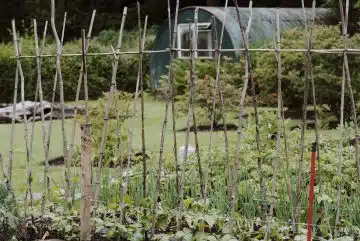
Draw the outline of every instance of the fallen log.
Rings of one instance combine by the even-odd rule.
[[[41,109],[40,102],[25,101],[25,114],[23,110],[22,102],[16,104],[16,110],[13,114],[13,105],[7,105],[4,107],[0,108],[0,124],[4,124],[11,123],[14,114],[14,118],[16,123],[23,123],[25,115],[29,121],[41,121]],[[61,119],[62,113],[60,104],[54,104],[53,109],[53,113],[51,113],[51,103],[43,100],[42,107],[44,114],[45,120],[49,120],[52,114],[54,120]],[[73,118],[75,106],[65,106],[65,118]],[[84,107],[78,106],[77,107],[79,115],[84,112]],[[35,111],[35,118],[33,117]]]

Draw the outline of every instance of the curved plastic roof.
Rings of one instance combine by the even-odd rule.
[[[280,24],[281,30],[304,26],[303,8],[252,8],[253,15],[249,38],[251,44],[261,46],[269,40],[274,38],[275,34],[276,18],[276,13],[279,9]],[[224,20],[225,12],[225,7],[211,7],[193,6],[179,10],[178,21],[179,24],[193,22],[195,10],[198,8],[198,17],[199,23],[204,22],[209,22],[214,15],[216,21],[216,29],[219,37]],[[242,39],[236,11],[236,7],[227,7],[226,12],[225,29],[222,48],[229,49],[242,48]],[[169,53],[156,53],[151,56],[151,76],[154,87],[158,85],[158,81],[161,75],[167,74],[167,70],[166,66],[169,64],[170,58]],[[154,50],[160,50],[169,48],[169,38],[168,19],[160,28],[155,41]],[[316,8],[315,21],[320,24],[327,23],[334,24],[333,13],[332,9]],[[239,8],[240,17],[243,26],[246,27],[249,19],[250,13],[249,8]],[[312,9],[308,8],[305,11],[307,20],[312,17]],[[240,52],[229,52],[222,55],[238,56]],[[174,16],[171,17],[172,24],[174,24]]]
[[[282,29],[287,29],[295,27],[303,26],[304,22],[303,8],[252,8],[252,22],[250,32],[250,42],[254,43],[260,41],[261,43],[265,39],[274,36],[274,34],[276,23],[276,13],[279,9],[280,27]],[[226,8],[226,14],[225,29],[230,36],[234,46],[232,47],[236,48],[240,47],[242,40],[235,6]],[[188,7],[181,10],[182,11],[198,8],[200,12],[202,10],[207,12],[216,17],[219,22],[223,23],[225,15],[225,7],[209,7],[195,6],[193,7]],[[322,23],[329,18],[332,13],[332,9],[322,8],[316,8],[315,16],[316,22]],[[250,12],[249,8],[239,8],[239,12],[242,25],[246,28],[250,16]],[[306,8],[305,13],[308,20],[312,17],[312,8]]]

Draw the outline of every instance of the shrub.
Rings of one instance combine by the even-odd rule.
[[[313,73],[316,90],[316,99],[318,105],[326,105],[333,114],[339,117],[340,107],[340,103],[343,59],[342,54],[313,54],[312,59]],[[282,61],[282,86],[284,105],[291,108],[301,108],[303,103],[304,87],[307,68],[307,56],[303,53],[285,53],[281,53]],[[268,53],[260,52],[252,54],[253,77],[257,88],[258,100],[260,105],[269,106],[276,106],[277,100],[277,66],[275,53]],[[344,46],[340,36],[340,31],[338,26],[315,26],[313,30],[313,48],[318,49],[342,49]],[[223,61],[221,68],[221,82],[229,87],[240,88],[242,83],[244,65],[242,57],[242,62],[238,63],[227,60]],[[175,90],[177,95],[182,95],[187,93],[187,82],[189,78],[189,65],[188,61],[180,60],[176,60],[173,65]],[[282,33],[281,48],[291,49],[296,48],[305,48],[306,38],[305,30],[298,28],[293,29],[287,30]],[[359,78],[360,74],[357,67],[360,63],[360,56],[348,54],[348,58],[351,77],[355,100],[358,100],[360,96],[358,90],[360,86]],[[196,61],[196,76],[198,80],[204,80],[206,75],[208,80],[214,79],[216,70],[215,63],[208,61]],[[210,93],[204,86],[205,81],[199,81],[198,86],[197,95],[203,95],[204,99],[211,100]],[[355,34],[350,39],[348,43],[348,48],[359,48],[360,44],[360,34]],[[351,110],[351,104],[348,91],[346,89],[346,95],[345,116],[349,121]],[[162,86],[166,88],[167,76],[163,76],[161,80]],[[198,105],[202,105],[205,101],[197,99],[196,101]],[[311,104],[311,91],[309,91],[309,99],[308,103]],[[271,47],[274,43],[270,43],[262,47]],[[232,102],[237,103],[234,100],[235,95],[231,95]],[[251,83],[249,83],[249,93],[251,96],[250,87]],[[209,108],[205,108],[205,112],[209,112]],[[224,93],[225,97],[229,93]],[[202,85],[201,89],[198,88]]]
[[[195,87],[194,100],[196,108],[196,115],[199,119],[198,120],[199,124],[210,125],[211,116],[213,111],[212,98],[213,100],[213,89],[216,83],[216,67],[214,61],[204,60],[200,60],[196,61],[196,65],[195,69],[196,73]],[[235,63],[232,59],[226,58],[223,62],[220,69],[221,78],[220,79],[221,88],[223,92],[225,108],[226,112],[233,111],[238,104],[239,90],[242,86],[242,82],[243,68],[241,64]],[[189,90],[188,86],[189,78],[189,65],[188,61],[180,60],[176,60],[173,65],[175,90],[177,97],[177,101],[179,101],[179,109],[181,113],[186,114],[188,110],[188,102]],[[214,127],[216,127],[221,119],[220,105],[220,98],[217,92],[216,101]],[[166,88],[167,76],[162,76],[161,81],[163,88]]]
[[[107,136],[105,142],[104,160],[105,166],[117,166],[125,154],[127,139],[127,129],[123,125],[124,121],[132,116],[132,95],[125,92],[116,92],[113,98],[113,102],[110,109]],[[103,130],[105,112],[108,94],[107,93],[97,101],[96,105],[90,107],[90,112],[89,110],[91,128],[92,144],[94,156],[94,165],[97,165],[101,146],[101,142]],[[74,153],[75,165],[79,164],[80,158],[80,150]],[[119,141],[122,143],[120,152],[122,156],[116,156]],[[79,116],[79,123],[84,123],[85,116]],[[120,129],[120,135],[118,140],[117,131],[118,126]],[[117,114],[119,122],[115,121],[117,118]]]
[[[343,59],[341,54],[313,54],[312,60],[313,68],[313,74],[316,87],[316,98],[318,104],[327,104],[335,115],[339,113],[341,89]],[[305,55],[301,53],[282,53],[282,85],[284,104],[297,109],[303,105],[304,81],[306,77],[307,59]],[[262,97],[266,97],[270,94],[277,93],[276,60],[274,53],[258,53],[254,55],[254,71],[256,75],[256,80],[259,85]],[[320,49],[343,48],[343,44],[340,38],[340,32],[338,26],[316,26],[313,31],[313,48]],[[305,30],[296,28],[290,30],[284,31],[282,35],[281,48],[304,48],[306,40]],[[360,57],[353,55],[348,55],[353,87],[355,94],[357,100],[360,94],[356,91],[360,86],[358,81],[360,74],[357,67],[360,63]],[[348,46],[350,48],[358,48],[360,44],[360,35],[357,34],[351,37]],[[347,113],[350,113],[350,100],[347,96],[347,109]],[[311,98],[311,91],[309,95]]]
[[[19,220],[17,206],[16,201],[12,194],[8,191],[6,186],[4,183],[0,183],[0,234],[1,240],[9,240],[15,235],[18,230],[19,226]]]
[[[100,97],[104,91],[108,91],[111,83],[113,56],[88,56],[88,72],[89,94],[89,99],[96,99]],[[9,58],[14,55],[14,49],[12,44],[0,44],[0,68],[1,74],[0,79],[1,95],[0,102],[7,103],[12,102],[16,64],[14,59]],[[137,79],[139,59],[139,55],[121,55],[120,57],[117,78],[117,85],[120,90],[132,92],[135,91]],[[78,79],[81,66],[81,57],[62,57],[62,72],[64,84],[65,101],[73,101],[75,98]],[[25,96],[26,100],[34,100],[35,92],[37,78],[36,67],[36,60],[31,58],[21,60],[23,70],[25,78]],[[44,99],[50,101],[52,94],[53,84],[55,73],[55,58],[42,58],[42,78]],[[89,52],[111,52],[110,46],[114,42],[103,40],[101,36],[91,41]],[[21,41],[22,55],[35,55],[33,36],[27,35]],[[81,40],[75,40],[65,43],[63,53],[81,53]],[[147,88],[149,81],[149,74],[150,58],[145,54],[143,62],[143,69],[145,88]],[[138,50],[134,42],[129,42],[128,36],[137,37],[132,31],[130,34],[124,34],[126,40],[122,50]],[[47,44],[42,54],[52,54],[57,52],[53,41],[47,41]],[[147,49],[151,47],[154,37],[154,29],[148,33]]]

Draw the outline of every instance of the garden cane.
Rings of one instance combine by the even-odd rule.
[[[312,145],[311,168],[310,166],[310,178],[309,197],[309,205],[308,212],[307,237],[307,241],[311,241],[312,239],[312,229],[313,209],[314,197],[314,193],[315,173],[315,165],[317,150],[316,146],[317,146],[316,142],[315,141]]]

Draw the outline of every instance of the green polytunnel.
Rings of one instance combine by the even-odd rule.
[[[197,42],[197,49],[202,50],[197,53],[197,58],[212,58],[214,51],[205,52],[206,49],[214,49],[214,35],[219,38],[223,24],[225,24],[222,46],[223,49],[237,49],[243,47],[242,38],[235,6],[226,8],[226,15],[224,7],[200,7],[194,6],[179,10],[178,17],[178,25],[176,33],[176,49],[190,49],[190,40],[195,40],[189,36],[195,36],[194,32],[194,18],[197,9],[198,23]],[[276,12],[279,11],[280,27],[282,30],[291,28],[304,26],[304,10],[301,8],[252,8],[252,20],[249,35],[250,45],[259,47],[266,42],[274,39],[276,28]],[[170,56],[170,52],[156,52],[151,55],[151,65],[150,67],[152,83],[154,88],[158,88],[161,75],[167,75]],[[154,50],[165,50],[170,48],[169,41],[169,24],[167,19],[160,27],[155,40]],[[315,11],[315,19],[316,23],[321,24],[333,22],[334,10],[323,8],[317,8]],[[250,12],[250,8],[239,8],[239,13],[242,24],[245,28],[249,20]],[[177,51],[176,58],[185,58],[189,56],[189,51]],[[230,51],[223,54],[238,58],[241,52]],[[313,12],[311,8],[306,8],[305,13],[308,20],[312,18]],[[171,23],[172,29],[175,16],[172,16]],[[216,29],[216,35],[214,29]]]

